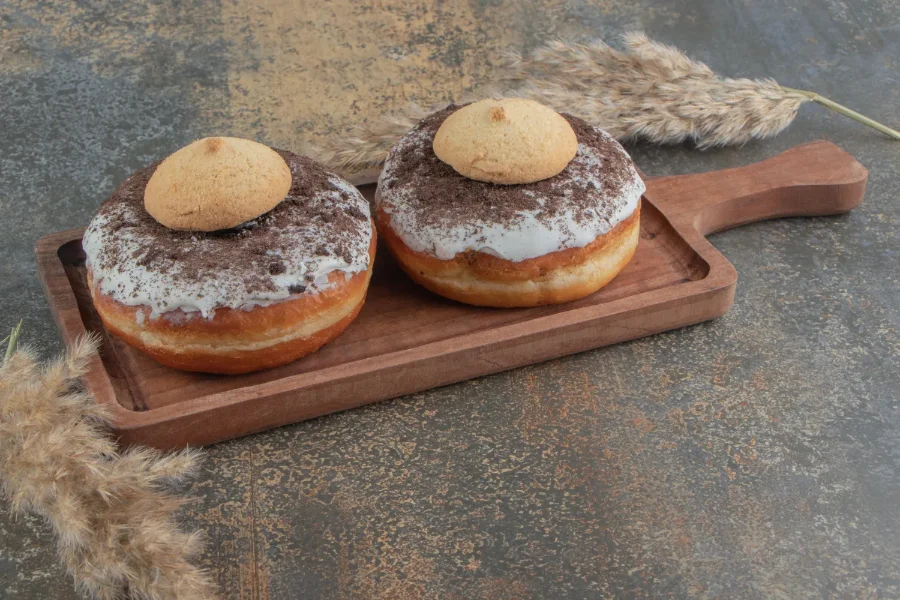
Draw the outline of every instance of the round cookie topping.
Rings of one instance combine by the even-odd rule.
[[[207,232],[233,228],[269,212],[285,198],[291,188],[292,176],[290,167],[280,155],[269,147],[250,140],[228,137],[211,137],[198,140],[180,149],[165,159],[151,176],[144,192],[144,208],[155,220],[169,229]]]
[[[445,119],[435,135],[433,143],[434,154],[460,174],[474,180],[506,185],[531,183],[552,177],[563,171],[577,153],[578,141],[575,133],[568,121],[552,109],[532,100],[513,98],[494,99],[490,98],[464,106]]]

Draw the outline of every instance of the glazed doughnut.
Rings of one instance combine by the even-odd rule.
[[[389,154],[376,191],[376,225],[389,251],[412,279],[437,294],[468,304],[497,307],[523,307],[567,302],[592,294],[612,280],[632,258],[639,239],[640,197],[646,188],[627,153],[610,135],[571,115],[562,115],[576,134],[578,143],[576,155],[558,174],[538,182],[514,185],[500,185],[466,178],[436,156],[432,146],[437,130],[460,107],[452,106],[428,116],[395,145]]]
[[[357,189],[308,158],[277,150],[290,170],[291,182],[286,197],[270,211],[235,228],[209,232],[172,230],[159,223],[144,209],[144,191],[159,163],[134,173],[106,200],[82,237],[92,301],[108,330],[167,366],[185,370],[227,374],[244,373],[285,364],[310,353],[339,335],[358,314],[364,302],[374,260],[376,240],[368,203]]]

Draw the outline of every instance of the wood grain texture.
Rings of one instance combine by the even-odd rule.
[[[703,237],[708,233],[768,218],[844,213],[862,202],[868,172],[849,155],[827,141],[800,146],[756,165],[705,174],[650,179],[642,207],[641,240],[634,259],[611,284],[588,298],[564,305],[510,310],[476,308],[442,299],[410,283],[384,252],[380,252],[365,308],[345,334],[312,356],[283,367],[243,376],[218,376],[180,372],[162,366],[107,333],[94,312],[86,286],[79,229],[43,237],[36,246],[38,271],[53,313],[67,342],[90,330],[103,337],[102,350],[85,379],[95,398],[111,407],[122,444],[139,443],[165,448],[211,443],[361,405],[701,322],[723,315],[732,303],[737,275],[732,265]]]

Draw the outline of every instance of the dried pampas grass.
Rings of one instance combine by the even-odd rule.
[[[511,81],[521,85],[520,92],[557,110],[571,112],[608,131],[616,138],[625,140],[642,139],[658,143],[679,143],[690,139],[702,148],[737,144],[778,134],[793,121],[801,105],[810,100],[803,95],[784,91],[773,79],[759,80],[720,78],[706,65],[690,59],[678,49],[650,41],[643,33],[630,33],[625,36],[626,51],[618,51],[600,40],[584,45],[553,42],[539,49],[530,58],[514,57]]]
[[[384,162],[390,149],[400,137],[414,127],[416,123],[438,108],[429,110],[415,104],[410,104],[402,113],[385,115],[370,126],[359,127],[349,138],[340,139],[326,146],[311,147],[304,150],[304,153],[314,157],[321,162],[344,176],[351,177],[355,174],[373,169],[380,169]]]
[[[9,339],[8,355],[0,367],[0,482],[14,512],[31,512],[45,517],[57,534],[59,555],[81,592],[100,600],[131,598],[146,600],[203,600],[213,598],[215,589],[208,575],[189,562],[202,548],[200,535],[179,531],[173,516],[185,500],[166,491],[166,486],[183,480],[196,472],[199,455],[194,451],[165,454],[144,447],[120,453],[106,431],[107,412],[76,387],[76,380],[85,373],[89,358],[96,352],[96,339],[87,336],[74,344],[62,358],[42,367],[29,350],[14,351],[18,336],[18,328]]]
[[[661,144],[690,141],[702,148],[739,144],[775,135],[791,124],[803,103],[815,101],[874,128],[896,139],[900,139],[900,133],[812,92],[783,87],[773,80],[732,79],[719,77],[705,64],[691,59],[678,49],[652,41],[644,33],[635,32],[624,35],[625,51],[616,50],[600,40],[587,44],[552,42],[526,57],[512,54],[501,79],[457,100],[461,102],[492,96],[514,96],[534,99],[563,112],[572,113],[624,140],[643,140]],[[348,139],[336,140],[328,146],[315,149],[318,158],[347,177],[380,167],[394,143],[423,117],[435,110],[412,106],[401,114],[388,116],[360,128]]]

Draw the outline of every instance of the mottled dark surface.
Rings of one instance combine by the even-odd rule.
[[[900,255],[900,144],[815,106],[805,106],[792,128],[773,140],[717,151],[641,146],[630,148],[640,167],[654,175],[694,172],[750,163],[807,140],[826,137],[853,153],[871,172],[865,204],[845,217],[762,222],[712,238],[741,275],[733,310],[716,322],[399,399],[212,447],[183,523],[207,531],[212,541],[204,557],[229,599],[718,597],[723,598],[900,598],[900,403],[898,267]],[[900,126],[900,7],[895,0],[793,0],[788,2],[583,0],[518,2],[308,3],[302,10],[287,0],[208,3],[35,3],[30,0],[0,0],[0,267],[1,329],[25,318],[25,339],[47,356],[62,348],[34,273],[33,244],[41,234],[86,224],[101,200],[130,172],[207,133],[242,135],[287,148],[343,132],[354,122],[417,100],[429,105],[489,79],[504,48],[531,49],[554,35],[584,39],[638,27],[733,76],[772,76],[787,85],[815,90],[885,122]],[[70,581],[54,560],[52,535],[40,519],[12,517],[0,506],[0,598],[74,599]]]

